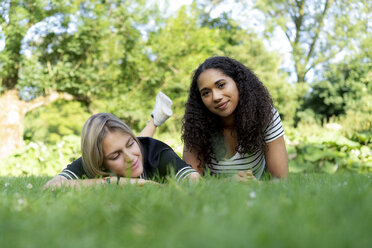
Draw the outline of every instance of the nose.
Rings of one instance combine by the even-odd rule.
[[[125,153],[125,164],[128,164],[126,165],[130,166],[134,163],[132,162],[135,162],[136,156],[133,154],[127,151]]]
[[[221,101],[222,97],[222,93],[220,91],[216,90],[214,91],[213,92],[213,100],[214,102],[218,102]]]

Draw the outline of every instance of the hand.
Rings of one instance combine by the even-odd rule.
[[[110,183],[113,184],[125,185],[126,184],[135,184],[141,186],[147,184],[160,184],[156,182],[155,181],[147,180],[139,178],[135,178],[117,177],[110,177]]]
[[[64,177],[59,175],[56,176],[47,182],[43,187],[44,190],[48,188],[51,188],[53,190],[60,187],[66,182],[69,180]]]
[[[233,177],[235,180],[243,182],[254,181],[256,181],[257,180],[255,176],[253,174],[251,170],[246,170],[248,171],[240,171],[234,176]]]
[[[127,180],[123,180],[123,184],[125,184],[129,182],[131,184],[135,184],[141,186],[145,185],[146,184],[155,184],[159,185],[160,184],[154,181],[142,179],[135,178],[131,178]],[[121,180],[120,182],[122,182]]]
[[[171,110],[172,101],[170,98],[160,91],[156,97],[155,105],[151,115],[153,117],[155,126],[159,126],[165,122],[172,114],[172,108]]]
[[[199,182],[200,179],[201,181],[201,177],[199,173],[198,172],[194,172],[192,173],[189,175],[188,175],[187,179],[188,177],[189,181],[194,182]]]
[[[155,184],[159,185],[160,184],[154,181],[142,179],[138,179],[137,181],[133,182],[130,183],[134,184],[132,183],[142,186],[146,184]]]

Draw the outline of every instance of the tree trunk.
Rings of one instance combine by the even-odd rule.
[[[26,113],[32,110],[41,106],[49,104],[58,99],[62,98],[67,100],[71,100],[74,98],[72,96],[66,93],[61,93],[53,92],[47,96],[41,96],[31,101],[27,102],[24,101],[19,98],[19,92],[16,90],[9,90],[0,96],[0,158],[6,157],[16,150],[24,145],[23,136],[24,129],[24,125],[23,121]]]
[[[18,91],[14,90],[10,90],[1,95],[0,100],[0,158],[3,158],[12,153],[16,149],[21,147],[24,145],[23,136],[23,132],[24,128],[23,121],[25,113],[25,105],[23,101],[19,99],[18,95]]]

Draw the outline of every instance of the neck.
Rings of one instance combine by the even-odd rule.
[[[231,130],[235,128],[235,119],[234,115],[229,115],[231,116],[221,118],[223,126],[224,129],[228,129]]]

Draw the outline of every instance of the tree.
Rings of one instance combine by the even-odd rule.
[[[279,29],[284,33],[292,49],[291,53],[294,64],[294,70],[296,74],[298,83],[307,81],[306,76],[310,70],[313,70],[334,58],[341,53],[345,51],[350,51],[359,45],[359,41],[366,34],[371,11],[371,1],[343,0],[317,0],[313,1],[307,0],[257,0],[256,5],[257,9],[261,10],[265,18],[265,22],[267,34],[272,34]]]
[[[0,68],[0,90],[1,94],[0,99],[0,134],[1,138],[0,147],[0,157],[4,157],[16,148],[23,146],[23,124],[22,126],[24,116],[27,112],[44,104],[47,104],[57,99],[60,95],[56,93],[41,97],[28,102],[23,101],[19,96],[19,90],[17,87],[20,77],[21,65],[24,55],[22,55],[22,41],[30,28],[39,22],[58,13],[67,13],[66,1],[50,1],[48,4],[43,1],[8,1],[2,1],[0,8],[0,15],[2,35],[5,39],[5,47],[1,53]]]
[[[333,116],[338,116],[345,115],[349,110],[356,111],[360,113],[364,113],[371,116],[372,112],[372,107],[371,102],[372,98],[372,53],[370,48],[372,45],[371,35],[369,34],[366,39],[361,40],[361,48],[358,54],[346,57],[344,60],[337,63],[328,65],[324,76],[325,80],[313,83],[311,92],[305,102],[303,108],[311,108],[321,119],[326,118],[328,119]]]
[[[121,91],[128,90],[133,83],[126,84],[134,80],[138,77],[134,69],[136,65],[131,62],[131,53],[137,51],[141,33],[133,26],[137,23],[146,22],[147,16],[142,9],[143,2],[134,1],[108,1],[54,0],[50,1],[32,0],[9,1],[1,2],[0,9],[2,35],[5,39],[5,48],[1,51],[0,70],[1,89],[0,94],[0,157],[4,157],[19,147],[23,145],[23,119],[26,113],[36,108],[50,103],[60,98],[81,100],[88,104],[97,96],[107,96],[113,89]],[[27,40],[26,36],[33,32],[33,39]]]

